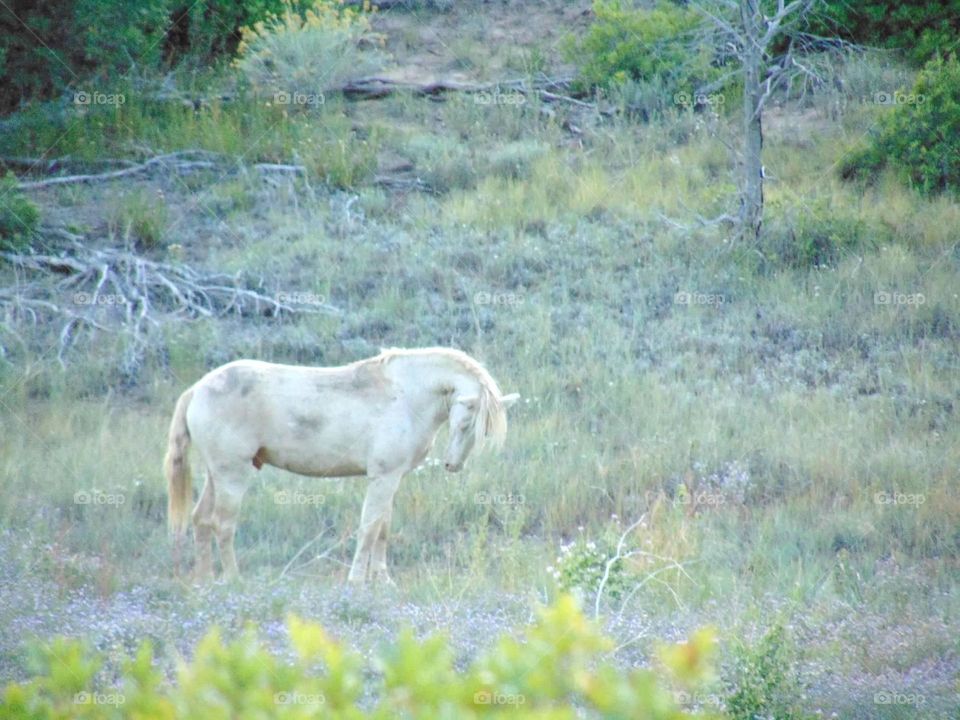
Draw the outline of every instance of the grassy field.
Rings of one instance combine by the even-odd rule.
[[[58,363],[59,327],[37,326],[4,339],[0,378],[0,677],[22,679],[32,672],[28,637],[81,636],[114,660],[148,636],[171,668],[215,622],[231,635],[251,620],[275,640],[289,611],[311,617],[367,655],[408,624],[420,635],[440,629],[450,635],[459,659],[472,659],[491,637],[526,623],[534,606],[572,588],[594,615],[597,553],[610,552],[622,534],[637,554],[620,564],[598,604],[598,620],[618,644],[612,656],[625,667],[648,663],[655,643],[713,624],[721,635],[720,676],[712,690],[687,706],[720,712],[731,693],[755,675],[759,658],[774,658],[783,675],[771,692],[792,693],[806,714],[855,718],[957,717],[960,685],[960,470],[960,207],[953,199],[925,199],[887,178],[866,189],[842,182],[835,167],[885,110],[869,102],[876,91],[908,81],[910,72],[883,58],[862,56],[839,69],[845,87],[783,100],[767,114],[767,239],[762,247],[738,247],[724,226],[698,222],[728,210],[735,190],[727,148],[738,128],[733,114],[675,110],[648,123],[535,100],[496,103],[454,93],[441,102],[411,95],[288,111],[258,100],[186,111],[141,100],[134,87],[123,106],[103,112],[22,115],[2,154],[30,154],[50,145],[79,158],[128,157],[139,147],[158,153],[200,148],[232,158],[229,168],[32,191],[44,220],[106,246],[133,245],[159,259],[257,276],[271,293],[310,295],[338,308],[340,314],[171,321],[151,330],[155,343],[134,369],[122,365],[123,337],[90,332]],[[245,500],[237,540],[242,583],[198,589],[176,577],[160,468],[175,397],[207,369],[239,356],[331,366],[374,354],[382,346],[457,346],[483,360],[505,390],[522,394],[502,453],[475,455],[459,477],[430,462],[406,478],[397,496],[389,558],[397,589],[344,587],[365,484],[363,479],[309,480],[266,467]],[[563,66],[550,40],[562,34],[565,5],[536,11],[556,28],[539,47],[509,31],[521,10],[512,4],[493,28],[456,12],[387,13],[379,22],[398,66],[481,79]],[[306,177],[267,176],[249,166],[295,159],[309,167]],[[379,182],[383,176],[420,181],[420,190]],[[10,266],[0,266],[0,285],[20,281]]]

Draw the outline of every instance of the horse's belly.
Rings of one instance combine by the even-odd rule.
[[[331,457],[329,453],[324,452],[306,453],[301,450],[294,452],[265,448],[257,454],[265,463],[298,474],[316,477],[346,477],[366,474],[366,468],[363,463],[343,455]]]

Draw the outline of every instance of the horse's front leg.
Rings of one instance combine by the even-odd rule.
[[[395,585],[387,570],[386,559],[386,550],[389,531],[392,515],[392,501],[381,524],[380,529],[375,540],[371,558],[371,573],[374,579],[379,582],[383,582],[390,585]]]
[[[356,551],[347,580],[352,583],[362,583],[371,578],[374,571],[373,554],[379,537],[384,530],[385,522],[389,520],[393,498],[399,484],[402,473],[393,473],[372,479],[368,487],[361,515]]]

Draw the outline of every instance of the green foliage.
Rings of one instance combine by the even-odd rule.
[[[960,0],[939,0],[932,2],[921,0],[870,0],[854,3],[843,0],[828,0],[823,12],[817,16],[814,29],[818,34],[837,35],[856,42],[903,50],[907,57],[917,64],[923,64],[937,54],[956,51],[960,46]]]
[[[796,648],[787,628],[780,622],[769,629],[757,643],[752,646],[738,640],[734,642],[734,671],[731,683],[731,692],[726,701],[726,708],[732,720],[753,720],[759,717],[785,719],[809,717],[800,707],[799,699],[802,695],[796,669],[797,665]]]
[[[841,174],[847,178],[873,179],[883,168],[890,167],[905,182],[928,194],[960,191],[960,64],[955,55],[945,60],[937,56],[924,67],[909,93],[898,91],[886,97],[895,105],[866,146],[855,151],[841,167]]]
[[[556,565],[550,569],[555,580],[563,591],[578,594],[590,598],[595,597],[606,573],[607,577],[603,587],[603,595],[613,599],[621,598],[629,588],[628,576],[624,561],[620,559],[614,560],[607,571],[607,565],[616,555],[616,540],[601,539],[598,543],[580,536],[575,542],[561,546],[560,553],[556,560]]]
[[[301,123],[295,154],[303,162],[311,176],[333,187],[347,188],[355,187],[372,175],[376,168],[381,139],[381,132],[375,127],[369,133],[362,134],[352,129],[350,119],[342,114],[328,113],[322,126],[314,121]]]
[[[386,58],[377,48],[384,39],[371,31],[368,15],[356,9],[344,6],[335,0],[318,0],[300,10],[291,0],[285,0],[282,11],[243,29],[236,64],[250,83],[260,92],[274,98],[275,102],[297,109],[321,108],[325,102],[323,91],[339,84],[347,78],[367,75],[381,68]]]
[[[112,231],[121,238],[129,238],[139,249],[146,250],[155,249],[161,245],[169,220],[169,213],[162,193],[138,190],[121,196],[111,214],[110,221]]]
[[[9,173],[6,177],[0,179],[0,251],[21,251],[27,248],[36,230],[39,219],[39,211],[36,205],[29,200],[16,188],[17,180],[13,173]]]
[[[19,0],[0,7],[0,113],[8,112],[27,101],[49,99],[66,92],[71,99],[75,92],[99,90],[109,80],[111,85],[135,72],[139,74],[161,69],[164,65],[190,59],[202,62],[235,52],[240,42],[242,27],[253,24],[284,8],[280,0],[202,0],[193,4],[175,0],[56,0],[40,3]]]
[[[613,646],[581,613],[568,595],[540,612],[539,620],[527,630],[524,641],[506,636],[464,671],[458,671],[446,640],[438,635],[419,642],[411,632],[403,633],[368,666],[362,656],[331,639],[320,626],[291,616],[287,626],[296,658],[291,664],[281,661],[261,645],[249,627],[235,642],[225,643],[215,628],[199,643],[191,663],[181,665],[176,683],[169,686],[151,666],[152,648],[142,644],[134,659],[127,661],[115,688],[94,691],[100,660],[76,641],[57,640],[41,655],[37,676],[29,682],[8,684],[3,694],[0,712],[7,718],[109,718],[132,717],[169,718],[308,718],[482,718],[501,714],[505,710],[516,718],[684,718],[664,684],[650,670],[618,671],[604,656]],[[698,631],[687,644],[662,649],[661,662],[677,681],[691,687],[707,677],[715,639],[711,631]],[[374,669],[382,678],[371,710],[361,710],[359,705]]]
[[[126,74],[136,66],[153,67],[159,63],[168,0],[61,0],[39,3],[22,1],[3,6],[0,16],[0,113],[7,112],[29,99],[54,97],[70,88],[74,91],[93,90],[102,79]]]
[[[117,105],[58,108],[37,105],[19,113],[10,120],[15,132],[0,134],[0,154],[36,156],[55,146],[57,153],[79,159],[129,156],[131,146],[148,147],[160,152],[205,150],[246,162],[303,163],[311,176],[335,186],[352,187],[370,175],[375,167],[380,134],[375,127],[365,134],[355,129],[339,103],[330,103],[321,123],[308,113],[289,113],[286,106],[256,100],[241,92],[232,102],[213,102],[198,109],[175,103],[153,101],[133,92],[124,92],[126,102]],[[144,202],[129,211],[150,221],[143,229],[142,239],[148,245],[160,239],[155,230],[162,230],[164,210]]]
[[[703,17],[692,9],[660,1],[649,9],[635,9],[632,3],[621,0],[594,0],[595,19],[581,41],[568,40],[567,53],[569,60],[581,63],[577,82],[582,89],[599,89],[621,91],[632,88],[634,95],[648,96],[641,101],[646,108],[662,109],[683,99],[678,93],[691,93],[697,87],[717,76],[717,69],[712,66],[713,52],[711,48],[696,41],[696,33],[703,23]]]
[[[763,229],[761,245],[765,255],[773,265],[800,268],[816,267],[833,264],[846,253],[867,243],[877,245],[879,239],[854,210],[822,199],[799,205],[774,201],[768,204],[768,216]]]
[[[233,0],[201,0],[194,3],[183,3],[181,7],[173,6],[171,17],[177,25],[186,30],[179,37],[179,44],[175,45],[175,35],[168,36],[167,49],[168,59],[175,60],[178,54],[203,61],[222,55],[234,55],[242,39],[242,28],[265,19],[282,10],[284,3],[280,0],[244,0],[240,3]],[[185,20],[182,11],[187,11]],[[174,4],[168,0],[168,5]]]

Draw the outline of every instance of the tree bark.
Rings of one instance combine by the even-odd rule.
[[[755,241],[759,239],[763,215],[762,114],[760,107],[763,90],[761,71],[763,64],[762,50],[756,42],[763,35],[762,20],[758,0],[740,0],[741,20],[745,34],[743,65],[744,76],[743,111],[744,147],[741,184],[740,228],[741,240]]]

